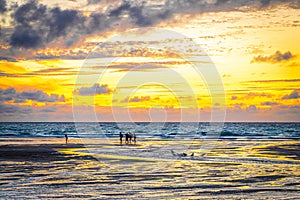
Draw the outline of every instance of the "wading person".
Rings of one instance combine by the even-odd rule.
[[[129,141],[131,145],[132,139],[132,134],[133,133],[129,132]]]
[[[120,140],[121,145],[122,143],[122,141],[123,135],[121,131],[119,134]]]
[[[65,142],[67,145],[68,141],[68,137],[66,133],[65,135]]]
[[[127,145],[128,141],[129,135],[127,132],[125,135],[125,142]]]
[[[133,141],[135,145],[136,143],[136,135],[137,134],[133,133]]]

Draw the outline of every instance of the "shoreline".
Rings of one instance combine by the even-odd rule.
[[[131,154],[138,151],[146,154],[166,144],[166,140],[160,141],[152,140],[138,141],[140,145],[118,145],[118,139],[112,140],[109,144],[102,140],[93,142],[97,144],[83,145],[80,140],[71,138],[69,144],[64,144],[64,138],[40,138],[20,139],[12,138],[6,139],[0,138],[0,163],[1,167],[0,186],[0,194],[5,199],[63,198],[78,199],[108,199],[149,199],[153,198],[160,199],[170,198],[175,199],[197,199],[201,198],[232,199],[243,199],[247,198],[254,199],[268,198],[297,197],[300,183],[299,158],[300,141],[296,140],[274,141],[232,141],[228,140],[218,141],[218,145],[207,154],[201,157],[201,151],[195,151],[196,157],[176,157],[172,160],[163,159],[135,159],[132,155],[128,156],[121,154],[126,151]],[[176,140],[175,145],[181,145]],[[159,156],[162,151],[155,154]],[[115,155],[109,153],[120,153]],[[93,156],[91,152],[97,155]]]
[[[52,138],[0,138],[0,160],[10,159],[41,160],[63,160],[67,160],[72,155],[93,157],[93,154],[103,154],[107,153],[111,155],[114,154],[120,156],[124,155],[128,156],[128,154],[118,154],[119,151],[125,152],[146,153],[154,149],[163,149],[164,151],[177,150],[184,151],[184,148],[178,148],[178,146],[186,146],[188,152],[195,152],[195,156],[220,157],[229,158],[238,156],[244,158],[252,157],[263,158],[275,158],[289,160],[300,160],[300,141],[291,139],[281,140],[272,140],[264,139],[260,140],[243,138],[242,140],[228,140],[224,139],[204,140],[179,140],[150,138],[139,138],[136,144],[132,143],[130,144],[120,143],[118,138],[105,140],[97,138],[96,139],[90,138],[86,139],[70,138],[68,144],[64,143],[64,138]],[[207,152],[200,148],[205,148],[209,148]],[[79,148],[81,151],[76,152]],[[164,149],[165,146],[169,147]],[[88,156],[85,152],[88,152]]]

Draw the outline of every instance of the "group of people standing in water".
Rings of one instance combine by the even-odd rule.
[[[134,144],[137,142],[136,141],[136,134],[134,133],[128,132],[126,133],[125,134],[125,144],[131,144],[133,140]],[[122,144],[124,135],[123,134],[121,131],[119,134],[120,139],[120,143]]]

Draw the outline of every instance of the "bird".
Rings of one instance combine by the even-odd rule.
[[[182,156],[186,156],[188,155],[184,152],[180,155]]]
[[[184,153],[175,153],[172,149],[171,152],[174,156],[180,156],[184,157],[187,156],[187,153],[183,152]]]

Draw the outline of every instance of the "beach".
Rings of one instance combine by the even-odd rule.
[[[1,199],[50,199],[55,198],[70,199],[200,199],[299,199],[300,171],[299,167],[300,161],[300,141],[296,139],[249,139],[245,138],[198,141],[176,141],[168,139],[147,139],[139,138],[137,144],[120,145],[118,138],[108,140],[94,139],[85,140],[70,138],[69,144],[64,144],[64,138],[0,138],[0,164],[1,168],[0,185],[0,193]],[[180,149],[175,149],[182,143],[191,144],[186,156],[180,155]],[[210,149],[203,149],[203,142],[212,144]],[[173,149],[177,154],[166,153]]]
[[[0,0],[0,200],[46,199],[79,200],[115,199],[119,200],[162,199],[226,199],[230,200],[255,199],[275,199],[300,200],[300,0],[157,0],[153,1],[139,0]]]

